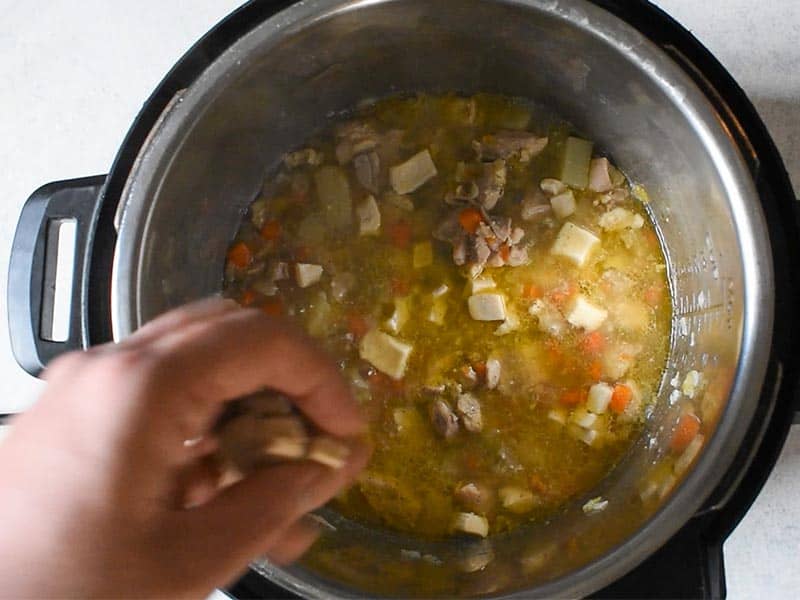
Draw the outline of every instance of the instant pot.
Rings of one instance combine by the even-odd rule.
[[[363,99],[410,92],[484,91],[531,98],[553,108],[577,126],[650,194],[649,211],[658,228],[667,258],[674,307],[670,356],[659,397],[640,440],[593,494],[609,499],[609,509],[597,519],[580,513],[581,498],[547,523],[492,541],[495,560],[479,572],[454,573],[437,595],[491,596],[716,597],[725,595],[722,543],[757,495],[778,456],[796,410],[798,371],[798,290],[794,262],[800,257],[797,203],[778,151],[749,100],[720,64],[686,30],[648,2],[600,0],[307,0],[296,3],[256,1],[244,5],[207,34],[179,61],[142,108],[108,175],[51,183],[34,192],[22,211],[13,245],[9,277],[9,327],[14,354],[22,367],[36,375],[59,353],[122,338],[164,310],[221,290],[225,251],[267,171],[293,146]],[[426,544],[329,516],[335,530],[324,534],[327,553],[285,570],[259,562],[230,591],[241,596],[431,595],[420,583],[430,567],[408,557],[431,556],[446,566],[469,550],[461,540]],[[691,370],[707,374],[710,380],[700,405],[707,429],[705,445],[688,473],[664,491],[656,509],[646,513],[629,510],[663,455],[675,414],[670,385]],[[66,341],[47,340],[52,315],[58,223],[74,220],[77,232],[69,330]],[[546,557],[536,569],[511,568],[514,557],[540,552],[569,538],[576,549],[570,568],[548,569]],[[590,538],[604,542],[582,553],[580,540]]]

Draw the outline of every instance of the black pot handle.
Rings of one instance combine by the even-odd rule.
[[[43,186],[34,192],[25,203],[17,225],[10,258],[7,301],[10,339],[13,353],[20,366],[32,375],[38,376],[50,360],[67,351],[84,348],[86,339],[84,290],[94,224],[101,201],[106,175],[54,182]],[[51,327],[55,291],[58,244],[58,233],[61,224],[68,221],[75,222],[75,248],[73,274],[69,293],[70,313],[66,340],[53,342],[45,328]]]

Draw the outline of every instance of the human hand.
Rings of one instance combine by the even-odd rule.
[[[201,596],[233,579],[254,557],[263,556],[284,564],[298,558],[316,538],[316,530],[303,517],[349,485],[367,462],[368,450],[355,438],[366,426],[348,389],[332,362],[288,325],[252,310],[239,309],[232,301],[207,300],[168,313],[146,325],[125,341],[63,356],[46,369],[47,389],[34,407],[17,419],[0,449],[0,596],[17,597]],[[309,461],[264,467],[219,492],[207,464],[216,444],[209,434],[226,401],[267,387],[285,393],[321,430],[346,439],[352,450],[344,467],[337,471]],[[187,494],[193,505],[186,509]]]

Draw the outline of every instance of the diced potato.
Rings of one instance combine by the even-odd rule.
[[[506,317],[502,324],[497,327],[493,334],[496,336],[501,336],[506,335],[518,329],[520,325],[519,319],[514,311],[508,309]]]
[[[591,232],[576,225],[571,222],[566,222],[562,227],[550,251],[552,254],[562,256],[570,260],[580,267],[584,266],[588,260],[591,254],[600,243],[600,239]]]
[[[495,288],[496,284],[493,278],[489,276],[481,276],[469,280],[467,287],[467,293],[471,295],[478,294]]]
[[[550,303],[538,298],[533,302],[529,308],[529,314],[537,317],[538,321],[539,329],[543,332],[556,337],[562,335],[567,328],[567,324],[563,317],[556,307]]]
[[[329,436],[319,436],[311,440],[306,457],[307,459],[329,467],[333,469],[340,469],[345,465],[350,453],[349,447]]]
[[[413,346],[378,330],[372,329],[362,339],[359,346],[359,353],[361,358],[371,363],[375,368],[396,380],[400,379],[404,376]]]
[[[470,315],[473,319],[481,321],[501,321],[505,320],[507,315],[504,295],[493,293],[484,293],[470,296],[468,300],[468,307]]]
[[[589,168],[593,145],[592,142],[580,138],[569,136],[565,143],[560,172],[559,179],[569,186],[581,189],[586,189],[589,177]]]
[[[443,326],[447,310],[447,304],[443,300],[436,298],[432,305],[427,319],[432,323]]]
[[[564,219],[573,214],[576,208],[576,204],[574,196],[570,189],[551,198],[550,201],[553,212],[558,219]]]
[[[412,261],[413,267],[417,269],[424,268],[431,265],[433,262],[433,249],[430,241],[423,241],[414,245],[413,250]]]
[[[702,376],[697,370],[692,370],[687,373],[682,385],[681,390],[688,398],[693,399],[702,383]]]
[[[374,196],[370,195],[356,207],[356,215],[358,219],[359,235],[375,235],[379,232],[381,224],[381,214]]]
[[[558,407],[550,410],[547,415],[549,419],[563,425],[566,423],[567,413],[565,409]]]
[[[610,165],[607,158],[597,158],[590,161],[589,174],[589,181],[588,186],[590,190],[601,193],[611,190],[613,186],[611,179]]]
[[[398,297],[394,299],[394,303],[395,307],[392,315],[386,322],[387,329],[394,333],[399,333],[404,326],[408,321],[410,315],[409,298],[407,297]]]
[[[606,383],[601,382],[591,386],[589,390],[586,406],[592,413],[599,414],[605,413],[612,397],[613,393],[613,388]]]
[[[644,332],[648,327],[650,316],[650,312],[647,305],[641,301],[633,300],[624,300],[615,304],[610,307],[613,320],[619,327],[628,332]]]
[[[640,229],[644,224],[644,220],[642,216],[624,208],[620,207],[616,207],[600,216],[598,223],[601,228],[607,231],[620,231],[627,228],[634,229]]]
[[[599,496],[588,500],[582,507],[583,512],[588,515],[589,514],[595,514],[603,511],[608,507],[609,501]]]
[[[405,162],[391,167],[389,175],[391,184],[396,193],[401,194],[407,194],[412,192],[437,175],[437,170],[428,150],[425,149],[413,156]]]
[[[295,278],[299,287],[306,288],[320,281],[323,272],[323,267],[320,265],[304,263],[296,263],[295,268]]]
[[[561,181],[557,179],[551,178],[546,178],[541,180],[540,185],[540,189],[544,192],[552,196],[558,195],[568,190],[567,186]]]
[[[473,513],[462,513],[455,514],[453,522],[453,529],[459,531],[470,534],[477,535],[481,537],[487,537],[489,530],[489,526],[487,518]]]
[[[488,389],[495,389],[499,383],[501,372],[501,364],[499,360],[495,358],[489,358],[486,362],[486,385]]]
[[[450,289],[447,284],[442,284],[432,291],[432,296],[435,298],[439,298],[443,296],[448,293]]]
[[[533,507],[534,503],[534,498],[533,493],[529,490],[514,486],[503,486],[498,491],[498,496],[503,507],[511,512],[518,514],[523,514],[530,511]]]
[[[628,371],[632,366],[638,352],[637,348],[625,343],[619,343],[617,344],[609,344],[601,355],[601,362],[604,374],[608,379],[615,380],[621,379]]]
[[[597,419],[597,415],[588,411],[583,408],[577,408],[572,414],[570,418],[571,422],[585,429],[588,429],[592,427]]]
[[[585,429],[573,424],[568,427],[569,433],[574,437],[589,446],[592,446],[595,442],[598,435],[597,431],[593,429]]]
[[[352,205],[352,200],[347,176],[340,167],[332,166],[323,166],[315,172],[314,177],[318,199],[322,206],[327,226],[336,229],[344,229],[351,225]]]
[[[592,303],[583,295],[580,294],[574,298],[570,304],[566,314],[566,318],[569,323],[576,327],[582,328],[588,332],[594,331],[601,326],[608,316],[608,312],[604,309]]]

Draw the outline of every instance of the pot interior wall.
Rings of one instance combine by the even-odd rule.
[[[147,218],[136,225],[123,214],[123,228],[137,226],[142,245],[134,268],[115,274],[128,319],[116,324],[121,335],[169,308],[220,291],[225,252],[263,178],[285,153],[328,123],[331,115],[351,108],[364,99],[405,92],[493,92],[530,98],[568,119],[650,193],[650,209],[668,251],[674,310],[672,351],[661,392],[644,435],[629,456],[592,496],[602,495],[611,501],[605,513],[589,519],[580,510],[584,497],[551,522],[493,542],[496,559],[485,571],[464,575],[456,565],[464,554],[482,550],[463,541],[426,545],[341,523],[330,539],[337,552],[312,556],[313,567],[328,583],[300,568],[288,574],[263,566],[273,577],[288,577],[303,589],[300,579],[329,590],[337,589],[336,579],[372,592],[399,595],[471,595],[512,591],[536,585],[589,563],[639,529],[659,504],[641,504],[640,489],[665,446],[668,429],[687,404],[671,405],[672,379],[694,368],[705,375],[706,393],[692,402],[710,433],[727,399],[740,353],[744,324],[746,260],[740,243],[744,204],[733,175],[738,157],[719,143],[725,132],[711,134],[695,111],[709,110],[695,88],[666,83],[675,66],[640,60],[640,51],[653,51],[637,34],[595,7],[556,9],[536,3],[408,0],[400,2],[348,3],[312,21],[309,7],[302,7],[278,29],[266,22],[225,58],[226,70],[212,68],[187,94],[186,102],[197,102],[191,118],[162,126],[169,158],[153,166],[147,191]],[[444,558],[445,566],[401,559],[400,548]],[[134,204],[143,192],[132,185],[128,203]],[[599,31],[614,31],[615,40],[606,39]],[[447,576],[431,576],[438,568]]]

